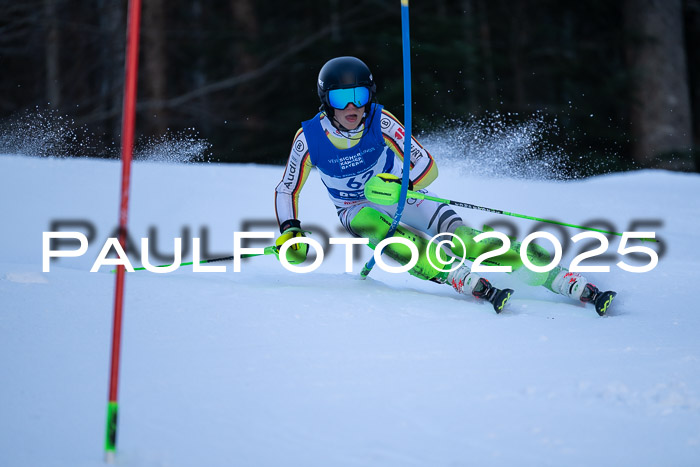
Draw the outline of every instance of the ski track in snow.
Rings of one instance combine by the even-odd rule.
[[[227,273],[193,273],[190,265],[168,275],[139,272],[127,275],[119,403],[118,466],[282,466],[441,466],[454,465],[611,466],[700,465],[700,317],[696,304],[700,259],[695,241],[700,227],[700,175],[644,171],[567,182],[473,178],[447,167],[431,189],[439,195],[488,207],[581,224],[593,218],[610,220],[621,231],[634,219],[661,221],[655,230],[667,249],[653,272],[632,274],[617,268],[619,240],[610,240],[611,272],[586,274],[602,287],[620,292],[609,316],[600,319],[594,311],[540,288],[527,287],[506,274],[485,274],[496,284],[517,289],[506,311],[497,316],[489,305],[458,295],[448,287],[375,269],[366,281],[357,277],[371,250],[364,248],[357,254],[353,273],[344,273],[344,252],[334,246],[317,272],[290,274],[271,256],[246,259],[239,274],[226,262]],[[120,169],[117,161],[39,158],[3,154],[0,158],[2,237],[0,261],[0,466],[99,466],[102,462],[109,365],[114,278],[104,266],[97,274],[88,271],[117,220]],[[208,228],[209,251],[232,255],[233,233],[254,220],[257,231],[274,231],[273,190],[283,169],[252,165],[181,165],[137,161],[132,174],[130,233],[135,241],[157,228],[157,251],[172,252],[172,240],[188,225],[193,236]],[[42,235],[54,220],[85,220],[95,227],[95,237],[84,257],[53,260],[50,272],[42,272]],[[336,215],[315,173],[301,195],[300,216],[305,225],[322,226],[331,236],[340,236]],[[466,221],[476,227],[504,219],[485,213],[459,210]],[[533,224],[509,218],[522,239]],[[575,255],[569,248],[564,264]]]

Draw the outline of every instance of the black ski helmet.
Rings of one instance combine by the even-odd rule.
[[[333,89],[340,89],[364,86],[370,90],[369,103],[373,102],[376,92],[376,84],[373,79],[372,73],[364,62],[357,58],[349,56],[344,56],[331,59],[325,63],[319,72],[317,84],[317,90],[321,103],[321,110],[325,111],[328,115],[332,117],[334,113],[334,109],[330,104],[328,97],[328,92]]]

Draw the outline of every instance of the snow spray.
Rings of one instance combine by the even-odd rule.
[[[512,115],[489,114],[484,117],[461,120],[451,120],[437,129],[420,135],[419,139],[429,152],[438,158],[441,167],[453,169],[460,174],[493,178],[534,179],[541,180],[560,180],[578,177],[577,173],[567,166],[567,155],[563,149],[549,142],[548,137],[559,133],[555,122],[547,122],[543,115],[536,114],[524,120],[515,122]]]

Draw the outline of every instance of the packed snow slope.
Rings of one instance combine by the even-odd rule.
[[[641,266],[649,260],[620,255],[616,236],[599,262],[610,266],[610,272],[586,274],[600,287],[620,292],[607,317],[543,289],[524,286],[505,274],[485,274],[496,284],[517,289],[507,309],[497,316],[490,306],[457,294],[449,287],[375,269],[365,282],[357,274],[372,251],[363,246],[355,256],[353,273],[345,273],[343,248],[329,247],[322,264],[314,273],[297,274],[286,271],[272,255],[245,259],[240,273],[226,262],[226,272],[193,272],[191,265],[168,274],[127,273],[119,403],[118,465],[133,466],[700,466],[700,332],[699,287],[700,176],[659,171],[642,171],[564,182],[477,177],[446,164],[432,190],[444,197],[523,214],[580,224],[596,220],[602,229],[654,231],[662,243],[650,246],[661,255],[657,267],[643,274],[620,270],[618,260]],[[113,235],[117,222],[121,165],[116,161],[1,155],[0,160],[0,378],[0,466],[102,466],[115,277],[108,266],[89,272],[107,238]],[[145,236],[161,257],[173,254],[173,238],[182,237],[191,259],[191,237],[207,238],[207,255],[232,256],[234,231],[276,233],[272,192],[282,173],[282,167],[136,162],[132,171],[129,228],[134,246]],[[325,245],[324,236],[344,236],[318,177],[312,174],[301,196],[300,217],[315,238]],[[521,238],[534,229],[553,232],[565,246],[564,265],[582,249],[569,241],[579,230],[546,228],[528,221],[460,209],[467,224],[479,227],[485,223]],[[79,230],[90,238],[89,250],[82,257],[53,259],[49,272],[42,272],[42,231]],[[251,242],[262,247],[273,240]]]

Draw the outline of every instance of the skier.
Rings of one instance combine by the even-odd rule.
[[[275,207],[281,235],[275,243],[279,247],[290,239],[305,235],[298,214],[299,195],[312,167],[316,167],[332,201],[335,205],[340,222],[351,235],[369,239],[369,244],[373,249],[388,233],[397,207],[371,203],[364,195],[364,186],[369,181],[384,183],[401,183],[404,140],[404,128],[397,118],[376,102],[376,84],[367,65],[357,58],[345,56],[329,60],[320,70],[316,88],[321,102],[320,112],[297,131],[283,176],[275,191]],[[482,232],[465,225],[459,215],[447,205],[428,200],[408,199],[394,237],[402,237],[414,243],[420,253],[418,261],[409,273],[418,278],[451,285],[459,293],[489,301],[499,314],[514,291],[495,287],[485,278],[472,272],[468,262],[451,271],[436,269],[429,260],[441,259],[444,263],[450,255],[472,261],[480,255],[501,246],[501,242],[494,238],[474,243],[473,238]],[[552,291],[582,302],[594,304],[599,315],[604,315],[616,293],[611,291],[602,292],[578,273],[573,273],[559,266],[547,273],[536,273],[523,266],[520,256],[520,243],[513,242],[507,253],[483,262],[492,265],[511,265],[514,274],[529,285],[542,285]],[[438,170],[434,159],[416,139],[411,139],[409,189],[435,196],[425,188],[437,178]],[[449,252],[428,247],[428,240],[439,233],[451,233],[460,238],[465,246],[456,241]],[[393,243],[383,250],[390,257],[405,266],[411,259],[411,251],[404,245]],[[539,267],[550,263],[550,255],[544,248],[531,243],[527,250],[528,259]],[[298,243],[287,250],[287,259],[294,265],[306,260],[308,244]]]

